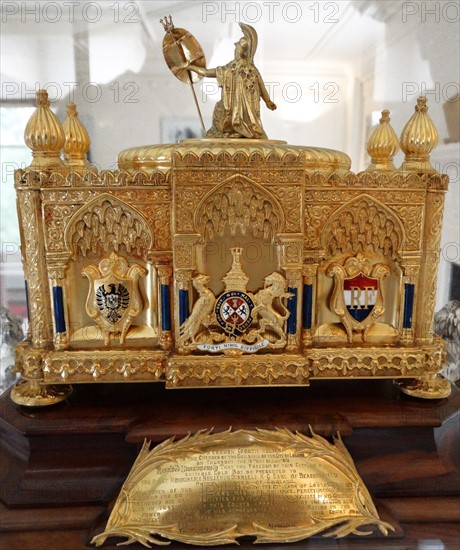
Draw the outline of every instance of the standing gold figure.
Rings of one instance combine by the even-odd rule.
[[[213,115],[213,124],[207,133],[207,137],[228,138],[267,138],[260,117],[260,97],[264,100],[269,109],[274,111],[277,107],[275,103],[271,101],[267,90],[260,74],[254,63],[254,57],[257,47],[258,40],[256,30],[249,25],[239,23],[244,35],[235,45],[235,58],[225,66],[209,69],[190,64],[186,64],[187,69],[206,77],[215,77],[222,90],[222,96],[220,101],[216,104]]]

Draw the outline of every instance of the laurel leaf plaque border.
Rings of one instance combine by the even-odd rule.
[[[369,493],[357,471],[352,458],[338,434],[331,443],[312,431],[309,436],[283,428],[231,431],[213,434],[211,430],[203,430],[177,441],[173,437],[152,448],[150,441],[146,440],[119,494],[104,531],[90,541],[97,546],[102,546],[108,537],[126,537],[123,545],[138,542],[147,547],[151,544],[168,545],[173,540],[194,545],[209,546],[237,543],[237,537],[248,536],[255,537],[255,543],[286,543],[298,541],[316,535],[341,538],[351,534],[363,536],[373,534],[375,526],[385,537],[394,526],[381,520]],[[235,471],[246,473],[251,480],[241,482],[240,496],[230,514],[221,509],[212,511],[216,523],[228,523],[224,528],[212,530],[202,517],[203,523],[192,520],[186,515],[197,506],[192,497],[204,496],[198,480],[207,479],[203,472],[228,460],[230,465],[215,475],[213,485],[220,483],[229,490],[222,496],[234,498],[234,485],[228,486]],[[156,510],[149,498],[166,486],[168,493],[174,491],[177,506],[165,518],[161,517],[164,504]],[[201,470],[185,489],[187,478],[177,479],[178,472]],[[303,510],[306,519],[291,526],[293,510]],[[276,482],[269,482],[271,471],[275,477],[280,464],[284,464],[285,471]],[[249,503],[247,509],[254,517],[248,519],[238,507],[244,504],[244,498]],[[279,524],[279,518],[271,522],[270,515],[284,513],[286,523]],[[330,508],[329,502],[335,502],[349,513],[341,513],[337,506]],[[276,505],[276,499],[286,499],[286,507]],[[260,487],[252,494],[243,492],[249,487]],[[155,517],[156,521],[146,521],[145,517]],[[277,488],[274,494],[270,493],[270,486]],[[337,482],[323,481],[333,477]],[[300,501],[292,505],[293,498]],[[249,463],[247,452],[252,454]],[[254,504],[258,499],[261,507]],[[235,523],[235,514],[240,516]],[[261,477],[264,481],[260,490]]]

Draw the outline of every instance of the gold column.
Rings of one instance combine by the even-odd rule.
[[[295,308],[296,313],[295,324],[295,333],[288,333],[289,319],[287,321],[287,342],[286,351],[299,351],[300,335],[301,331],[300,327],[301,321],[300,307],[301,302],[302,278],[300,270],[295,268],[284,268],[288,287],[288,292],[290,288],[297,291],[295,298]]]
[[[300,344],[301,324],[301,316],[302,290],[302,277],[301,272],[303,256],[303,238],[296,235],[288,234],[279,234],[278,238],[281,245],[281,267],[285,273],[287,287],[287,291],[295,295],[287,299],[287,303],[288,307],[294,305],[295,309],[295,319],[291,319],[290,314],[285,323],[287,339],[286,351],[299,351]]]
[[[436,289],[436,280],[439,257],[439,250],[444,202],[444,194],[447,188],[448,178],[436,173],[430,162],[430,153],[436,147],[438,140],[438,134],[433,122],[428,114],[427,97],[418,97],[414,113],[402,131],[400,140],[401,148],[405,155],[405,160],[399,170],[407,172],[415,172],[425,174],[427,189],[425,204],[423,238],[423,245],[420,274],[416,300],[416,312],[414,316],[416,342],[421,344],[432,342],[433,338],[433,324]]]
[[[22,180],[16,180],[17,202],[22,247],[23,267],[28,287],[29,321],[29,333],[32,346],[23,345],[18,354],[18,370],[26,381],[19,384],[12,390],[11,397],[14,402],[21,405],[32,406],[48,405],[62,401],[70,394],[71,388],[63,385],[58,389],[40,384],[43,379],[43,362],[53,343],[53,321],[51,300],[46,258],[44,219],[42,213],[41,186],[48,173],[42,171],[62,169],[63,165],[60,155],[65,139],[61,124],[50,108],[47,91],[40,89],[37,93],[37,107],[26,127],[24,137],[26,145],[32,149],[33,159],[31,165],[26,171],[27,177]]]
[[[46,262],[44,236],[43,219],[41,215],[41,200],[39,187],[28,189],[17,189],[18,213],[21,234],[23,265],[26,280],[28,285],[29,323],[29,332],[32,345],[26,343],[18,348],[17,369],[25,380],[12,389],[11,398],[16,404],[27,406],[39,406],[50,405],[65,400],[72,391],[71,386],[61,386],[57,387],[42,385],[43,377],[43,362],[52,345],[53,339],[53,324],[49,284]]]
[[[173,314],[171,300],[171,294],[169,294],[169,304],[164,304],[163,301],[165,298],[163,290],[162,292],[163,286],[167,286],[170,293],[172,289],[172,267],[169,259],[167,263],[157,263],[157,270],[159,279],[158,283],[160,290],[159,294],[160,298],[159,305],[159,317],[160,345],[163,349],[168,350],[172,349],[172,320]],[[169,314],[169,321],[171,326],[170,330],[165,330],[163,327],[163,313],[165,306],[168,308]]]
[[[57,350],[65,350],[69,348],[69,321],[68,302],[66,298],[65,275],[66,266],[69,259],[69,254],[66,252],[50,255],[48,255],[47,262],[48,270],[48,274],[51,284],[51,290],[59,286],[62,290],[62,304],[66,331],[57,332],[56,321],[57,312],[55,310],[55,304],[54,299],[50,300],[51,302],[54,320],[53,326],[54,330],[53,335],[54,348]]]
[[[48,348],[52,341],[52,321],[45,248],[43,220],[41,213],[41,203],[40,188],[17,189],[18,212],[21,234],[23,263],[23,267],[28,288],[30,335],[33,346],[38,349]]]
[[[312,345],[315,328],[315,305],[316,289],[318,264],[316,262],[311,264],[305,264],[302,269],[303,285],[311,285],[311,324],[310,328],[305,328],[303,324],[303,314],[302,317],[302,342],[304,347],[308,347]],[[302,312],[306,306],[302,301]]]
[[[420,280],[417,303],[417,310],[416,339],[418,343],[432,342],[433,338],[433,324],[436,295],[436,282],[440,252],[440,244],[443,212],[444,206],[444,197],[447,186],[447,176],[439,177],[440,187],[428,185],[426,198],[424,232],[424,247],[421,265]],[[441,182],[445,182],[443,186]]]
[[[179,334],[179,330],[181,325],[180,320],[181,296],[180,298],[181,291],[187,291],[188,295],[188,305],[189,313],[192,306],[192,300],[193,296],[191,290],[192,269],[181,269],[175,271],[175,299],[174,301],[175,305],[174,309],[175,329],[175,340],[177,341]]]
[[[403,271],[403,277],[401,294],[400,315],[399,323],[401,338],[401,343],[407,345],[412,345],[414,341],[415,326],[417,317],[417,298],[419,294],[419,285],[420,255],[401,253],[401,267]],[[412,317],[411,327],[404,327],[404,313],[408,305],[406,301],[408,298],[406,290],[406,285],[412,285],[414,292],[411,319]]]

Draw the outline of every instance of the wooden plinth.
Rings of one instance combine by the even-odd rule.
[[[86,548],[92,535],[102,529],[108,504],[116,497],[145,437],[157,443],[174,435],[178,438],[201,429],[223,430],[285,427],[307,433],[310,425],[319,435],[328,436],[339,431],[381,513],[397,524],[396,534],[390,539],[349,538],[342,541],[315,539],[289,545],[264,545],[270,548],[328,548],[377,550],[381,548],[399,550],[422,548],[420,540],[441,540],[445,549],[457,550],[460,546],[460,392],[456,387],[448,399],[425,401],[403,395],[388,381],[350,381],[315,381],[310,388],[272,388],[192,390],[166,390],[160,385],[147,384],[79,385],[67,402],[45,409],[25,409],[13,404],[6,393],[1,399],[0,441],[1,477],[1,549],[6,550],[26,549],[70,550]],[[186,546],[173,542],[172,547]]]

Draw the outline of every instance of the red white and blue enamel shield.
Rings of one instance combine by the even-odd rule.
[[[361,322],[367,318],[373,309],[376,303],[378,295],[378,279],[369,277],[361,273],[352,278],[348,278],[344,279],[343,291],[345,304],[348,312],[356,321]]]
[[[222,294],[218,300],[215,309],[216,317],[218,322],[227,334],[236,335],[242,334],[251,323],[252,319],[251,314],[254,304],[249,295],[241,291],[232,291]]]

